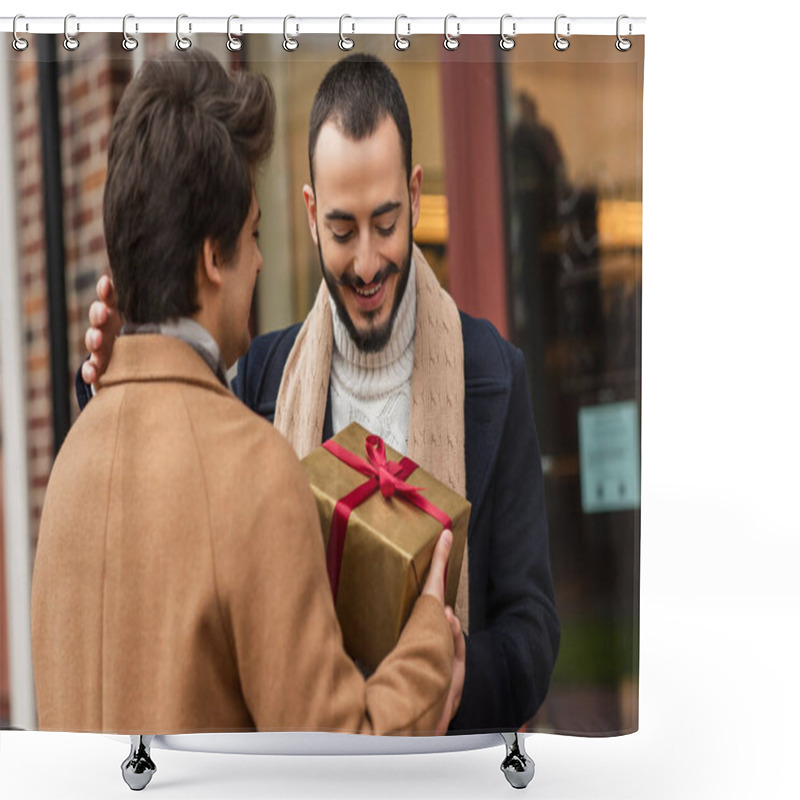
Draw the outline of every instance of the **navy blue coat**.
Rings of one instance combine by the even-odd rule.
[[[469,562],[469,635],[466,639],[466,677],[460,707],[450,726],[450,732],[513,731],[530,719],[545,698],[559,646],[560,626],[556,616],[549,555],[541,461],[521,351],[505,341],[490,323],[461,314],[465,367],[466,494],[472,505],[468,534]],[[247,355],[240,360],[233,390],[254,411],[272,422],[283,369],[301,325],[296,325],[255,338]],[[329,395],[323,433],[325,439],[333,435]]]

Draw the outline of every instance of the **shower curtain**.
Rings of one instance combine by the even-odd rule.
[[[472,509],[465,547],[467,594],[461,621],[466,634],[465,721],[451,733],[505,729],[597,736],[626,734],[638,729],[638,631],[640,500],[643,36],[628,50],[617,49],[614,35],[575,37],[566,49],[555,48],[553,36],[518,36],[513,49],[500,49],[497,36],[466,36],[457,49],[443,48],[441,36],[416,36],[408,50],[397,49],[391,36],[354,35],[349,54],[337,49],[335,36],[307,36],[294,51],[277,35],[247,35],[244,48],[228,49],[225,35],[196,33],[191,42],[232,71],[266,75],[275,93],[276,115],[272,153],[253,181],[261,212],[259,245],[264,261],[250,310],[249,327],[257,347],[261,336],[306,320],[320,288],[322,247],[311,234],[304,188],[316,191],[309,172],[308,119],[321,80],[341,58],[369,53],[387,65],[407,103],[413,142],[409,168],[421,167],[414,261],[418,286],[422,264],[463,315],[465,492]],[[7,567],[0,579],[0,726],[38,729],[25,594],[27,575],[37,558],[38,532],[53,462],[89,399],[75,378],[86,355],[84,336],[97,281],[110,270],[102,212],[111,124],[127,88],[149,61],[163,53],[180,61],[174,35],[140,33],[136,49],[122,49],[119,33],[81,33],[77,50],[62,47],[61,37],[28,34],[29,48],[18,52],[4,41],[2,216],[3,234],[2,512],[0,530]],[[272,423],[263,394],[247,395],[247,376],[230,374],[243,400]],[[476,449],[480,432],[495,427],[498,446],[490,452]],[[63,655],[64,692],[81,692]],[[496,364],[519,364],[513,382]],[[145,619],[156,612],[144,596],[140,613]],[[528,418],[534,420],[536,436],[524,438]],[[74,574],[76,586],[97,576]],[[180,619],[179,607],[158,610]],[[505,470],[503,458],[525,466]],[[505,391],[512,400],[490,402]],[[82,619],[70,621],[79,636]]]

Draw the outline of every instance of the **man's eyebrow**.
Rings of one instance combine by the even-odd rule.
[[[339,209],[335,209],[325,214],[325,219],[332,221],[337,220],[354,222],[356,217],[352,214]],[[379,217],[389,212],[401,207],[401,203],[397,201],[389,201],[380,206],[372,211],[370,215],[371,218]]]
[[[371,213],[371,218],[375,218],[383,215],[389,212],[401,207],[401,203],[396,201],[394,202],[388,202],[377,208]]]
[[[259,205],[258,211],[254,224],[257,225],[260,223],[262,216],[262,211],[260,206]]]
[[[344,211],[335,209],[325,214],[325,219],[333,221],[333,220],[354,221],[355,219],[354,215]]]

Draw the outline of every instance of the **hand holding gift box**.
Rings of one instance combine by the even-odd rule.
[[[432,477],[411,460],[386,447],[382,440],[354,422],[302,460],[317,503],[326,545],[329,577],[346,649],[365,671],[372,671],[393,648],[424,585],[435,544],[443,528],[451,527],[453,541],[447,573],[445,602],[452,606],[455,602],[470,513],[470,503]]]

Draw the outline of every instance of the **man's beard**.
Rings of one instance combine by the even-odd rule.
[[[380,280],[385,281],[393,274],[397,273],[399,277],[392,308],[389,318],[385,324],[379,327],[372,327],[363,333],[357,329],[349,315],[341,296],[342,287],[361,287],[367,285],[360,278],[345,275],[340,279],[335,278],[326,267],[318,238],[317,245],[323,277],[336,307],[338,316],[357,348],[366,353],[380,352],[388,343],[392,333],[395,320],[409,280],[413,242],[411,219],[409,214],[409,231],[407,253],[401,266],[390,262],[375,275],[373,282]],[[368,318],[378,313],[378,311],[366,313]]]

